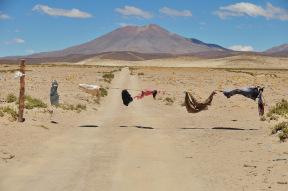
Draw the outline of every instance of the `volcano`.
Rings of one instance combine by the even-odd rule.
[[[159,26],[154,24],[144,26],[127,26],[119,28],[107,34],[86,43],[64,49],[58,51],[46,52],[35,54],[29,56],[30,58],[57,57],[65,57],[71,55],[93,55],[108,52],[135,52],[145,54],[171,54],[175,55],[188,54],[208,52],[214,51],[221,52],[228,50],[218,45],[206,44],[199,40],[195,39],[192,40],[170,32],[167,30]]]
[[[88,42],[61,50],[48,52],[43,52],[30,55],[20,58],[25,58],[31,63],[54,62],[76,62],[93,57],[98,57],[104,59],[127,60],[144,60],[180,56],[182,55],[208,57],[213,57],[229,55],[232,51],[215,44],[206,43],[194,38],[186,38],[177,34],[169,32],[169,31],[155,24],[149,24],[151,25],[139,26],[128,26],[122,27]],[[4,60],[16,60],[21,57],[5,57]]]

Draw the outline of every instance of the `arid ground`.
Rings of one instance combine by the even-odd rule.
[[[288,59],[246,56],[210,60],[185,58],[134,62],[90,60],[68,65],[61,63],[38,65],[27,65],[26,94],[39,99],[48,105],[48,108],[26,109],[24,115],[26,121],[22,123],[15,122],[7,113],[0,120],[0,190],[7,191],[93,191],[97,190],[108,191],[138,191],[143,190],[168,191],[248,191],[265,190],[288,191],[288,142],[281,143],[276,135],[271,135],[271,128],[277,121],[268,119],[260,120],[257,109],[257,102],[240,96],[234,96],[228,99],[219,92],[207,110],[194,114],[188,113],[182,105],[184,101],[184,91],[191,91],[199,100],[203,100],[214,90],[258,85],[265,86],[264,95],[267,110],[282,99],[288,99]],[[8,94],[19,95],[19,79],[13,79],[13,72],[19,67],[15,65],[0,65],[0,97],[2,101],[0,107],[8,106],[17,110],[17,103],[8,103],[4,101]],[[59,84],[60,103],[72,106],[79,104],[87,107],[82,110],[69,110],[69,108],[51,108],[49,100],[50,82],[55,79]],[[127,107],[122,104],[121,89],[128,89],[134,97],[143,89],[156,89],[160,91],[155,100],[151,97],[135,100]],[[98,101],[78,88],[79,83],[96,84],[108,89],[108,94]],[[102,75],[113,72],[115,78],[109,83]],[[51,123],[50,115],[53,109],[52,120],[58,123]]]

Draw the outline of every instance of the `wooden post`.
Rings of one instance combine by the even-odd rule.
[[[20,78],[20,85],[19,102],[19,107],[18,118],[18,122],[23,122],[26,120],[23,117],[25,105],[25,60],[23,59],[21,59],[20,64],[20,71],[23,75]]]

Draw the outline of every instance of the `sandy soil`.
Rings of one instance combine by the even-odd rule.
[[[257,112],[257,103],[240,96],[236,96],[229,99],[218,93],[208,110],[195,114],[189,114],[181,105],[184,100],[183,91],[189,90],[200,99],[205,99],[212,90],[253,85],[265,85],[265,99],[269,107],[283,98],[287,98],[288,88],[287,70],[251,70],[195,68],[176,68],[142,67],[124,68],[119,72],[116,68],[73,66],[75,67],[60,66],[56,67],[42,66],[29,66],[27,77],[27,93],[49,103],[49,88],[52,79],[57,79],[60,85],[59,90],[62,102],[87,104],[87,110],[80,113],[55,108],[55,119],[59,124],[51,124],[49,114],[42,109],[29,110],[25,114],[25,123],[10,122],[7,117],[0,118],[0,149],[2,158],[13,155],[12,159],[0,159],[0,190],[10,191],[69,190],[158,190],[195,190],[199,191],[248,190],[268,190],[283,191],[288,189],[288,156],[287,143],[280,143],[277,137],[270,135],[270,127],[276,121],[260,121]],[[135,101],[127,107],[121,103],[121,91],[125,88],[129,88],[132,95],[138,94],[139,90],[149,88],[161,91],[156,100],[150,97]],[[108,96],[101,100],[100,104],[94,103],[92,97],[78,90],[77,83],[95,83],[109,88]],[[1,71],[0,75],[5,77],[0,84],[2,100],[10,92],[18,93],[18,80],[12,80],[13,74]],[[103,72],[115,71],[115,77],[111,84],[103,82],[102,77]],[[175,101],[169,106],[165,101],[166,96]],[[10,70],[15,66],[1,67],[1,70]]]
[[[110,66],[130,66],[132,67],[137,66],[152,67],[150,66],[157,67],[184,67],[219,68],[250,68],[273,69],[288,69],[288,58],[283,58],[273,57],[254,55],[239,55],[235,56],[213,59],[207,59],[195,57],[184,57],[174,58],[158,59],[139,61],[129,61],[113,60],[94,58],[88,59],[74,64],[77,65],[89,65]]]

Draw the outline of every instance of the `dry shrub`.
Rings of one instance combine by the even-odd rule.
[[[111,83],[112,79],[114,79],[114,74],[110,72],[111,73],[106,73],[102,75],[103,78],[105,82]]]
[[[172,105],[174,102],[174,98],[166,97],[164,100],[165,104],[168,105]]]
[[[40,99],[34,98],[28,95],[29,96],[25,96],[25,108],[27,109],[42,108],[47,108],[47,104],[45,103],[41,100]]]
[[[287,138],[288,140],[288,122],[284,122],[286,121],[279,123],[275,125],[272,129],[271,135],[272,134],[280,133],[278,135],[278,136],[281,142],[284,142]]]
[[[64,103],[65,104],[60,104],[58,107],[64,110],[68,110],[75,111],[78,113],[79,113],[87,108],[86,105],[82,104],[76,104],[76,105]]]
[[[7,95],[6,100],[7,103],[12,103],[16,101],[17,101],[17,96],[15,96],[15,95],[11,93]]]
[[[107,96],[108,94],[108,93],[107,89],[103,88],[100,88],[100,96],[103,97]]]
[[[282,98],[281,102],[276,103],[276,105],[271,108],[267,114],[267,118],[268,117],[271,119],[278,118],[274,116],[276,115],[280,116],[287,117],[288,113],[288,101],[283,99]]]
[[[5,113],[9,115],[10,115],[10,119],[13,121],[17,121],[16,120],[18,116],[17,111],[13,109],[13,108],[9,106],[4,106],[6,107],[0,107],[0,117],[3,117]]]

